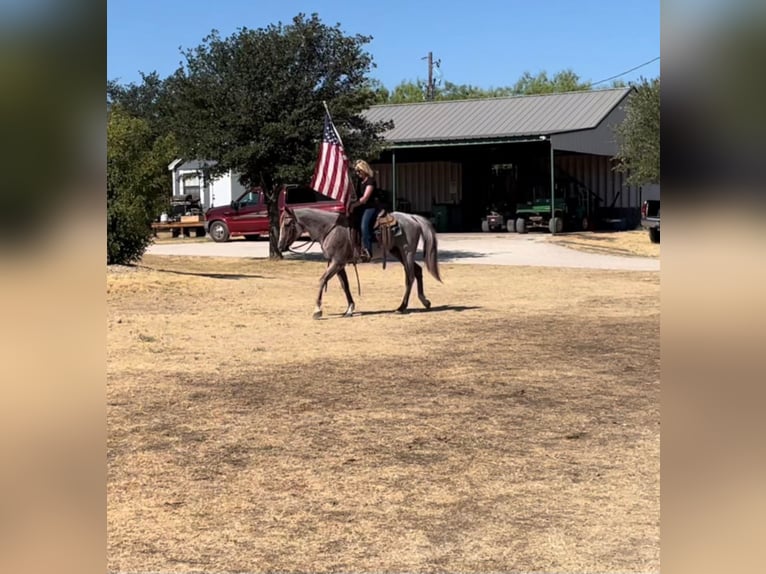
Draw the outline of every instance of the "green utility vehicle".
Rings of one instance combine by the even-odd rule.
[[[538,228],[547,228],[552,233],[559,233],[563,231],[572,231],[589,229],[589,221],[587,209],[578,198],[571,198],[567,199],[555,198],[553,217],[551,217],[551,198],[537,198],[525,203],[517,204],[516,210],[515,231],[519,233],[526,233],[529,229]]]

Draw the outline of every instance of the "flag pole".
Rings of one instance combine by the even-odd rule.
[[[325,100],[322,101],[322,102],[334,132],[339,141],[344,154],[345,156],[345,147],[338,131],[334,124],[329,109]],[[351,201],[351,193],[347,193],[345,202],[347,212]],[[352,180],[349,176],[347,185],[351,187],[356,196],[356,191],[355,187],[351,183]],[[352,172],[352,167],[349,162],[347,172]]]
[[[331,115],[328,107],[326,103],[327,102],[323,100],[322,102],[328,117],[329,117],[331,125],[341,145],[345,150],[345,146],[343,144],[342,140],[338,131],[335,126]]]

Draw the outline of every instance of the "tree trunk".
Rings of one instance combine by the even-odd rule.
[[[269,181],[264,183],[265,196],[268,214],[269,224],[269,258],[273,260],[284,258],[278,248],[279,228],[279,219],[280,215],[279,206],[279,194],[281,186],[273,184],[273,182]]]

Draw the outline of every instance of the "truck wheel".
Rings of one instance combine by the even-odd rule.
[[[651,228],[650,227],[649,232],[650,241],[653,243],[659,244],[660,242],[660,229],[658,228]]]
[[[512,219],[508,219],[506,222],[505,229],[509,232],[514,232],[515,230],[515,221]]]
[[[526,220],[523,218],[517,218],[515,224],[515,228],[517,233],[523,234],[527,232]]]
[[[561,233],[563,230],[563,219],[559,217],[554,217],[549,220],[549,229],[552,234]]]
[[[229,230],[227,226],[224,222],[220,221],[215,221],[209,225],[209,233],[212,239],[216,242],[224,242],[228,241],[229,237]]]
[[[482,232],[489,232],[490,230],[488,221],[484,220],[482,220],[481,224],[481,228]]]

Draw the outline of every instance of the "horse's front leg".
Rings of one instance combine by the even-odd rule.
[[[338,273],[339,279],[347,299],[348,306],[346,312],[344,313],[344,317],[351,317],[355,309],[355,304],[351,294],[348,278],[345,267],[341,267]]]
[[[321,277],[319,283],[319,289],[315,309],[313,315],[314,320],[322,317],[322,302],[323,292],[328,282],[343,266],[333,260],[331,261],[326,270]]]

